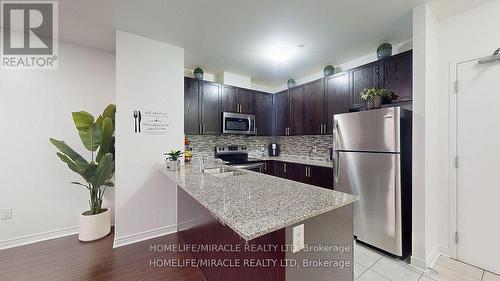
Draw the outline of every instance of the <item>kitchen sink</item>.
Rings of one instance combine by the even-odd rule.
[[[217,177],[223,178],[233,176],[237,176],[243,174],[242,172],[234,169],[223,167],[219,168],[212,168],[204,169],[203,172],[211,175]]]

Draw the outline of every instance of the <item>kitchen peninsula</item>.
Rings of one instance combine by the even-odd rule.
[[[357,197],[343,193],[251,171],[237,169],[214,162],[205,165],[202,170],[198,164],[187,164],[178,171],[163,171],[167,176],[177,184],[178,220],[178,232],[187,245],[230,246],[238,251],[197,251],[192,253],[207,280],[275,280],[279,281],[306,280],[353,280],[353,230],[352,203],[357,202]],[[229,266],[224,266],[224,270],[209,263],[226,261]]]

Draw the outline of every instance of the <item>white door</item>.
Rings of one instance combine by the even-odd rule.
[[[457,177],[457,196],[458,210],[457,219],[459,238],[457,252],[459,260],[485,269],[500,274],[500,62],[481,65],[476,62],[460,65],[458,74],[459,84],[457,115],[457,147],[459,158],[459,165]]]

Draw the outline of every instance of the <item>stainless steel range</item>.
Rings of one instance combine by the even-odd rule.
[[[238,168],[250,170],[258,172],[263,172],[264,162],[258,159],[248,157],[248,152],[247,147],[243,146],[215,146],[215,157],[227,162],[228,162],[228,165]]]

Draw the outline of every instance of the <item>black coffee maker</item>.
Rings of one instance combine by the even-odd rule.
[[[279,156],[280,150],[279,145],[276,143],[271,143],[269,146],[269,156]]]

